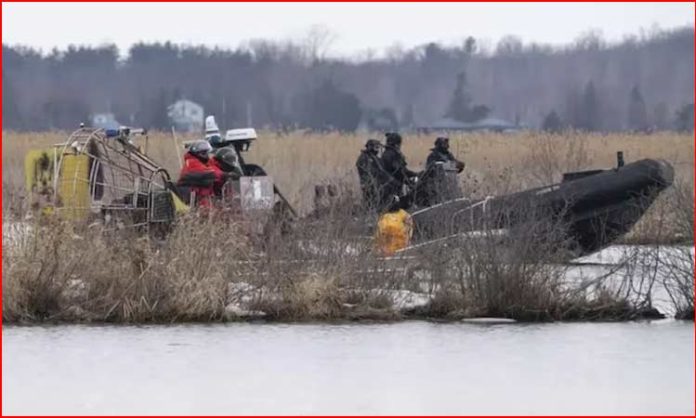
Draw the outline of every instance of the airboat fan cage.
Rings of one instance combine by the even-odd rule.
[[[108,224],[123,226],[152,226],[152,224],[168,224],[174,219],[174,209],[171,195],[167,186],[171,180],[168,173],[142,153],[137,146],[132,143],[127,130],[107,131],[101,129],[81,128],[71,134],[65,143],[56,145],[54,183],[54,207],[57,212],[68,218],[75,219],[101,218]]]

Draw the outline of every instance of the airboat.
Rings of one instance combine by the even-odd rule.
[[[30,151],[25,158],[25,176],[32,206],[44,213],[54,213],[69,220],[102,220],[107,224],[128,222],[128,226],[154,228],[172,221],[175,215],[175,201],[168,188],[171,180],[167,171],[143,153],[133,140],[137,136],[146,135],[146,131],[126,128],[115,130],[95,129],[82,127],[72,133],[64,143],[56,144],[50,148]]]
[[[101,129],[81,127],[70,135],[66,141],[46,149],[32,150],[26,155],[25,164],[26,188],[29,192],[32,207],[44,214],[54,214],[62,218],[115,229],[132,228],[162,236],[170,229],[177,217],[190,211],[191,206],[195,205],[195,195],[184,193],[176,186],[167,170],[148,156],[142,146],[135,142],[140,137],[144,137],[147,148],[147,131],[124,127],[117,129]],[[235,206],[242,212],[268,212],[278,207],[278,202],[286,202],[282,196],[274,196],[274,186],[271,177],[257,171],[224,188],[222,193],[235,191],[236,201],[223,197],[222,201]],[[253,129],[245,133],[255,135]]]

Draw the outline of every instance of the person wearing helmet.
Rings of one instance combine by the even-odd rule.
[[[233,148],[235,152],[238,159],[238,163],[241,168],[243,173],[250,176],[255,175],[253,171],[255,169],[247,165],[243,158],[242,153],[248,151],[251,145],[251,139],[244,139],[242,140],[235,140],[228,142]]]
[[[386,182],[387,176],[380,159],[379,152],[382,145],[380,142],[374,139],[368,139],[356,162],[356,167],[358,172],[364,204],[368,209],[376,209],[379,205],[382,185]]]
[[[228,180],[237,180],[242,174],[242,170],[240,165],[238,156],[234,149],[227,147],[216,149],[211,159],[210,164],[216,175],[216,180],[214,184],[214,191],[216,196],[220,196],[222,193],[222,188]]]
[[[213,115],[208,115],[205,120],[205,138],[214,149],[220,148],[224,145],[220,134],[218,126]]]
[[[213,149],[207,140],[200,140],[195,142],[189,147],[187,152],[184,156],[184,163],[177,184],[181,188],[188,188],[191,192],[195,193],[196,199],[195,204],[202,207],[212,207],[212,198],[214,194],[214,185],[218,177],[218,175],[210,163],[209,154]]]
[[[393,201],[393,196],[403,196],[403,185],[413,186],[418,173],[412,171],[407,168],[407,163],[401,149],[402,138],[400,134],[396,133],[386,133],[386,146],[381,158],[382,165],[389,176],[389,178],[382,190],[381,203],[382,207],[388,207]]]
[[[438,137],[435,142],[430,154],[427,158],[426,165],[426,169],[437,163],[441,163],[445,164],[451,162],[458,173],[462,172],[465,166],[463,162],[457,160],[449,150],[449,138],[445,137]]]
[[[455,158],[449,150],[449,138],[445,137],[438,137],[426,161],[426,168],[420,182],[416,195],[416,201],[419,206],[428,206],[459,197],[461,197],[461,193],[455,173],[460,173],[463,171],[465,164]]]
[[[214,152],[212,161],[215,166],[225,173],[236,175],[238,177],[242,175],[240,163],[238,155],[233,148],[224,147],[219,149]]]
[[[207,136],[207,140],[213,149],[218,149],[222,147],[223,146],[223,142],[221,137],[218,132]]]

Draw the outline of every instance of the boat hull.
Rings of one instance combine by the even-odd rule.
[[[542,220],[561,221],[580,254],[591,253],[607,246],[630,230],[662,191],[672,184],[674,176],[673,167],[664,160],[645,159],[614,169],[590,172],[586,175],[566,176],[569,180],[556,184],[507,195],[478,200],[456,199],[412,212],[414,227],[414,244],[420,244],[450,236],[475,231],[496,230],[520,227],[524,228],[525,224]]]

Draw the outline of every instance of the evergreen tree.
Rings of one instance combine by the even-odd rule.
[[[22,114],[18,105],[16,91],[12,83],[7,80],[5,73],[2,73],[2,107],[3,113],[2,117],[3,123],[3,129],[22,129],[23,127]]]
[[[471,55],[475,53],[477,48],[476,39],[470,36],[466,38],[464,45],[464,51],[467,55]]]
[[[484,105],[475,105],[471,110],[469,120],[469,122],[473,122],[478,121],[485,118],[490,114],[491,110],[488,106]]]
[[[594,35],[584,37],[576,46],[554,48],[521,43],[519,39],[508,38],[500,42],[500,54],[495,54],[495,45],[479,45],[470,37],[453,47],[433,43],[412,48],[393,48],[386,59],[347,60],[321,58],[328,39],[319,31],[311,41],[311,57],[315,64],[308,61],[305,45],[289,42],[253,41],[232,49],[157,43],[133,45],[123,57],[114,46],[75,47],[43,52],[26,47],[3,45],[3,63],[2,80],[5,129],[27,129],[72,128],[86,117],[82,113],[115,113],[119,121],[137,126],[170,128],[163,115],[166,107],[176,99],[175,89],[179,87],[181,95],[202,105],[208,114],[215,113],[220,125],[230,127],[246,122],[247,109],[253,109],[253,122],[258,126],[300,126],[310,119],[303,107],[324,78],[330,77],[340,83],[340,91],[354,96],[373,109],[388,107],[399,110],[400,126],[408,126],[410,120],[425,124],[433,122],[452,108],[458,119],[468,121],[483,117],[489,109],[475,101],[484,96],[503,115],[513,115],[517,109],[555,109],[565,125],[585,129],[619,130],[631,126],[641,128],[643,119],[640,100],[630,101],[632,85],[640,80],[640,89],[647,111],[648,126],[674,130],[676,113],[685,102],[685,94],[693,89],[694,28],[686,27],[606,46]],[[349,104],[345,118],[354,117],[361,110]],[[682,129],[691,126],[684,113],[679,121]],[[586,86],[588,73],[593,75],[594,87]],[[166,100],[157,100],[161,89],[167,92]],[[467,72],[457,84],[457,75],[464,68]],[[409,103],[416,111],[404,117]],[[541,124],[542,119],[527,121]],[[631,102],[636,110],[629,112]]]
[[[563,128],[562,122],[560,117],[555,110],[552,110],[544,119],[542,126],[542,130],[546,132],[553,133],[560,133]]]
[[[357,128],[362,116],[362,112],[358,98],[354,95],[341,90],[330,80],[326,80],[317,88],[311,91],[306,95],[300,99],[302,111],[301,119],[304,125],[310,128],[318,130],[328,130],[353,131]]]
[[[490,112],[490,107],[483,105],[476,105],[472,107],[472,100],[466,88],[466,74],[462,71],[457,76],[456,87],[454,91],[445,116],[449,117],[461,122],[474,122],[487,117]]]
[[[694,132],[694,103],[689,104],[685,105],[677,111],[675,125],[676,129],[681,132]]]
[[[51,129],[73,130],[78,128],[81,123],[88,122],[90,110],[86,103],[79,97],[71,97],[67,95],[57,95],[49,98],[42,106],[43,115],[39,121],[39,126]],[[40,122],[43,121],[48,121],[47,126]]]
[[[459,121],[469,121],[470,117],[470,113],[471,99],[465,87],[466,85],[466,76],[464,72],[460,72],[457,76],[456,86],[446,114],[446,116]]]

